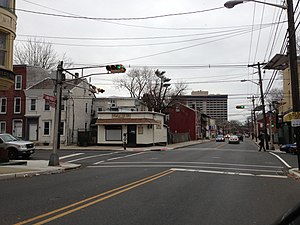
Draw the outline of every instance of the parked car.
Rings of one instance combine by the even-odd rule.
[[[8,151],[8,155],[9,159],[15,159],[21,156],[24,158],[29,158],[35,151],[35,146],[33,142],[21,140],[18,138],[13,136],[13,135],[6,133],[2,133],[4,134],[0,134],[0,148],[3,148]]]
[[[225,142],[225,137],[222,135],[217,135],[216,140],[216,142]]]
[[[296,153],[297,151],[297,147],[296,143],[292,143],[294,144],[285,144],[280,146],[280,151],[283,151],[287,153]]]
[[[239,144],[240,142],[240,140],[238,136],[236,135],[231,135],[228,141],[229,144],[233,144],[234,143]]]

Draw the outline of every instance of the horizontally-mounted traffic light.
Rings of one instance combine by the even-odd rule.
[[[245,106],[243,105],[238,105],[237,104],[236,109],[245,109]]]
[[[97,89],[98,93],[104,93],[106,91],[103,89],[99,88]]]
[[[121,64],[116,64],[118,65],[107,65],[106,67],[106,71],[107,69],[108,73],[125,73],[126,71],[125,67]]]

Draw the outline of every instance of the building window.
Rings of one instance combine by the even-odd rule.
[[[0,133],[6,133],[6,122],[4,121],[0,121]]]
[[[15,97],[14,100],[14,113],[18,113],[17,114],[21,113],[21,98],[19,97]]]
[[[16,75],[15,78],[15,90],[21,90],[22,88],[22,76],[20,75]]]
[[[50,135],[50,121],[44,121],[44,125],[43,134],[46,135]]]
[[[0,6],[4,8],[9,8],[9,0],[0,0]]]
[[[35,111],[36,109],[36,99],[31,99],[30,105],[30,109],[31,111]]]
[[[2,32],[0,32],[0,64],[1,66],[5,66],[5,63],[6,59],[5,61],[7,49],[6,45],[7,47],[6,41],[7,43],[6,39],[7,41],[7,34]]]
[[[109,126],[105,126],[105,129],[106,141],[122,141],[122,126],[116,125],[111,125]]]
[[[85,106],[85,111],[87,114],[88,110],[88,103],[86,103]]]
[[[64,111],[65,109],[65,101],[62,101],[61,104],[61,110]]]
[[[5,114],[7,109],[7,98],[0,98],[0,112],[1,114]]]
[[[45,101],[44,109],[45,111],[49,111],[50,110],[50,106],[49,102]]]

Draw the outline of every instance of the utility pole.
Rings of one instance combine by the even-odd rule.
[[[289,49],[288,47],[289,52],[290,70],[291,84],[292,100],[293,112],[299,113],[300,111],[299,87],[298,67],[297,58],[296,45],[295,28],[293,2],[293,0],[287,0],[287,7],[288,21],[289,43]],[[296,126],[298,127],[294,127],[294,131],[296,135],[297,153],[298,165],[298,169],[300,169],[300,127]]]
[[[59,165],[58,149],[60,148],[60,129],[61,111],[62,83],[63,62],[61,61],[58,66],[57,68],[56,81],[56,101],[55,114],[54,123],[53,142],[53,150],[51,156],[50,154],[50,158],[48,166],[55,166]]]
[[[258,85],[259,85],[261,98],[262,109],[263,119],[264,137],[266,144],[266,149],[269,150],[269,142],[267,128],[267,122],[265,108],[264,98],[263,87],[261,71],[261,65],[258,61],[258,63],[253,65],[248,65],[248,67],[252,67],[257,66],[259,78],[259,82],[258,83],[252,82],[254,83]]]
[[[252,96],[252,100],[253,112],[253,131],[255,138],[256,143],[257,141],[257,125],[256,121],[255,108],[255,98],[256,97]]]
[[[269,142],[267,130],[267,123],[265,109],[264,97],[263,88],[261,73],[261,69],[259,61],[257,64],[258,68],[259,80],[260,92],[261,96],[262,110],[263,115],[264,131],[264,136],[266,144],[266,149],[269,150],[269,145],[268,141]]]

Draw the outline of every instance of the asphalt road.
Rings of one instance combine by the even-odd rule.
[[[61,160],[85,165],[80,169],[74,170],[62,174],[48,175],[19,179],[1,181],[0,188],[1,193],[0,198],[0,224],[73,224],[146,225],[164,225],[168,224],[177,225],[197,224],[228,225],[265,225],[270,224],[300,200],[300,182],[287,175],[287,166],[270,152],[258,152],[256,147],[249,139],[239,145],[211,142],[169,151],[126,152],[94,151],[83,152],[77,151],[65,151],[60,153]],[[40,158],[47,157],[48,152],[40,151],[33,158]]]

